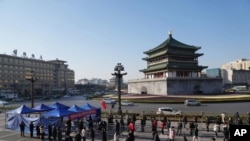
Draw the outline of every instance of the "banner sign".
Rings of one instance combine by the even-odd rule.
[[[93,110],[89,110],[81,112],[70,114],[68,117],[69,120],[72,120],[81,118],[87,115],[96,114],[96,109],[91,109]]]

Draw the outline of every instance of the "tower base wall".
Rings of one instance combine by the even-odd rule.
[[[220,78],[162,78],[158,79],[143,79],[129,80],[128,83],[128,93],[137,94],[146,94],[165,95],[170,95],[197,94],[218,94],[222,93],[223,84],[222,83],[222,79]]]

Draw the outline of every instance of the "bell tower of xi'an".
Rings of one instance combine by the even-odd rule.
[[[170,31],[168,39],[156,47],[144,52],[147,56],[143,60],[147,61],[147,68],[141,70],[139,71],[144,73],[144,78],[141,79],[131,80],[128,81],[128,93],[139,94],[146,94],[165,95],[188,94],[207,94],[222,93],[222,78],[209,78],[203,75],[202,74],[202,70],[207,68],[207,66],[202,66],[198,64],[198,57],[202,56],[202,53],[196,53],[201,47],[194,46],[185,44],[173,38]]]

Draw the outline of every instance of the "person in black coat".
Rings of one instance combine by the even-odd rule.
[[[62,132],[59,126],[57,130],[57,135],[58,141],[62,141]]]
[[[123,117],[122,115],[120,119],[121,131],[124,131],[125,128],[123,127],[125,126]]]
[[[115,131],[116,129],[116,135],[120,135],[120,122],[119,124],[118,120],[116,120]]]
[[[57,136],[57,127],[55,126],[54,125],[52,133],[53,135],[53,139],[56,140]]]
[[[39,123],[36,127],[36,132],[37,138],[40,138],[40,127]]]
[[[206,117],[206,127],[208,133],[209,131],[210,120],[209,117]]]
[[[95,133],[93,127],[92,129],[91,127],[90,132],[91,141],[94,141],[95,137]]]
[[[48,126],[48,138],[50,141],[52,134],[52,125],[50,123]]]
[[[224,137],[223,141],[229,141],[229,131],[225,126],[223,133]]]
[[[20,124],[19,127],[20,125],[21,136],[26,136],[24,134],[25,128],[25,124],[22,120]]]
[[[107,137],[106,130],[105,128],[102,128],[102,141],[107,141]]]
[[[31,121],[29,126],[30,132],[30,137],[34,137],[33,136],[34,125],[32,121]]]
[[[187,121],[187,117],[185,115],[182,120],[183,124],[183,127],[186,128]]]
[[[81,136],[79,131],[75,136],[75,141],[81,141]]]

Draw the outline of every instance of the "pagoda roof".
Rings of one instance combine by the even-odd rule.
[[[161,55],[164,55],[168,53],[168,51],[164,51],[159,54],[157,54],[149,56],[142,58],[142,60],[147,60],[157,57]],[[196,53],[192,54],[186,54],[181,56],[187,56],[185,57],[190,56],[199,57],[205,55],[202,53]],[[171,56],[179,56],[179,54],[178,53],[174,54],[176,53],[172,53]]]
[[[146,73],[149,72],[151,72],[163,70],[202,70],[208,67],[206,66],[198,66],[194,67],[186,66],[181,66],[167,63],[163,63],[161,64],[157,64],[149,67],[145,69],[139,71]]]
[[[169,35],[169,38],[162,43],[156,47],[147,51],[143,52],[146,54],[149,54],[156,51],[166,48],[171,47],[176,47],[188,49],[197,50],[201,48],[201,47],[194,46],[192,45],[188,45],[181,42],[173,38],[171,32]]]

